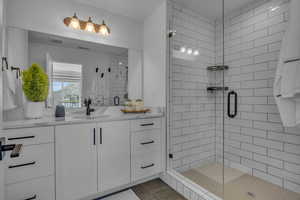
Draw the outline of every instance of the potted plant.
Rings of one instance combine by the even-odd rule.
[[[46,74],[41,66],[37,64],[32,64],[32,66],[22,72],[22,83],[23,81],[22,87],[25,95],[28,101],[26,106],[25,107],[25,116],[28,118],[40,118],[43,116],[43,112],[45,107],[45,100],[47,99],[49,90],[49,83],[47,74]]]

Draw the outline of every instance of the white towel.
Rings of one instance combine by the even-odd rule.
[[[299,61],[291,62],[284,64],[281,63],[282,68],[282,72],[281,91],[282,98],[292,98],[296,96],[298,94],[300,94],[300,59]]]
[[[300,25],[299,21],[300,17],[300,12],[297,11],[300,7],[300,0],[292,0],[290,4],[290,16],[289,25],[282,42],[282,46],[277,70],[274,85],[274,95],[275,99],[281,118],[283,125],[287,127],[292,127],[300,125],[300,65],[300,61],[285,63],[286,61],[291,60],[296,58],[300,58]]]
[[[12,71],[10,70],[4,70],[3,75],[4,82],[3,95],[4,110],[9,110],[13,109],[17,107],[16,104],[15,93],[16,95],[16,84],[15,79],[16,79]]]

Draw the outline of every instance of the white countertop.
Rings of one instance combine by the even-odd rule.
[[[64,125],[68,124],[91,123],[95,123],[113,121],[130,120],[139,119],[143,119],[159,117],[165,116],[163,112],[157,111],[157,109],[151,110],[153,111],[148,113],[142,114],[126,114],[122,113],[118,107],[109,107],[104,113],[91,115],[90,117],[84,115],[66,116],[65,118],[45,117],[44,117],[40,119],[28,119],[13,121],[8,121],[1,123],[1,130],[20,128],[38,127],[49,126]]]

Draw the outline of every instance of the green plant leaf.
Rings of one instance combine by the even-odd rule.
[[[33,102],[41,102],[46,100],[48,96],[49,88],[49,84],[48,75],[46,74],[41,66],[35,63],[32,66],[22,72],[22,80],[23,82],[22,87],[25,95],[27,99]]]

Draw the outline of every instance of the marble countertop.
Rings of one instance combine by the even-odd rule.
[[[164,112],[156,109],[148,113],[142,114],[125,114],[121,112],[119,108],[115,107],[108,107],[105,112],[101,113],[96,113],[90,116],[85,116],[84,114],[80,115],[70,115],[63,118],[57,118],[49,116],[38,119],[28,119],[13,121],[7,121],[1,123],[1,130],[20,128],[40,127],[47,126],[51,126],[71,124],[90,123],[96,123],[112,121],[130,120],[139,119],[145,119],[149,118],[162,117],[164,116]]]

